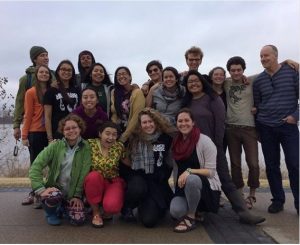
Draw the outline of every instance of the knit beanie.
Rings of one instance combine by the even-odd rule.
[[[39,55],[42,53],[47,52],[48,54],[48,51],[44,48],[40,46],[33,46],[30,50],[30,57],[32,62],[34,63],[34,59]]]

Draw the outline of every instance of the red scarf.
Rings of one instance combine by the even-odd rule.
[[[172,146],[173,156],[175,160],[182,160],[186,159],[191,156],[196,146],[196,145],[200,138],[200,129],[194,126],[192,130],[186,139],[183,139],[183,135],[180,133],[174,138]]]

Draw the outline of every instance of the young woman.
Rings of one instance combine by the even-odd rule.
[[[216,93],[220,96],[224,104],[226,110],[227,107],[226,94],[224,90],[224,84],[226,76],[226,72],[224,68],[220,67],[214,67],[209,73],[209,77],[211,81],[212,85],[212,87]]]
[[[181,109],[176,116],[177,127],[180,133],[174,139],[172,147],[173,156],[178,167],[178,171],[175,192],[175,197],[172,199],[170,207],[170,212],[173,217],[179,220],[174,229],[175,232],[188,232],[196,227],[196,211],[218,212],[221,184],[216,169],[216,159],[217,151],[215,146],[209,137],[201,133],[199,128],[196,127],[191,111],[186,108]]]
[[[114,123],[118,124],[121,129],[122,134],[119,140],[125,143],[136,126],[138,122],[138,114],[145,106],[145,99],[143,93],[140,89],[135,86],[131,85],[132,80],[131,71],[126,67],[122,66],[117,68],[115,74],[114,79],[114,83],[115,87],[112,91],[111,96],[111,119]]]
[[[175,127],[175,116],[178,110],[182,108],[182,99],[185,93],[185,88],[179,84],[180,75],[179,75],[177,70],[173,67],[167,67],[162,71],[162,75],[163,83],[153,86],[150,90],[148,95],[146,99],[146,106],[151,107],[157,110],[171,122]]]
[[[99,205],[102,204],[104,213],[110,215],[119,213],[123,205],[125,183],[123,179],[119,177],[119,162],[124,155],[124,147],[122,143],[117,141],[118,136],[117,125],[109,121],[107,121],[100,126],[98,133],[99,138],[95,139],[88,139],[92,152],[92,171],[86,176],[84,186],[86,196],[87,200],[91,207],[93,212],[92,225],[97,228],[103,227],[103,218],[101,215]]]
[[[87,75],[90,81],[87,85],[87,87],[95,89],[97,92],[99,100],[99,104],[105,112],[106,112],[108,116],[110,112],[110,96],[111,90],[113,87],[113,83],[112,83],[108,74],[105,67],[101,64],[100,63],[96,63],[91,66],[91,67]]]
[[[187,92],[183,104],[191,110],[195,119],[195,123],[198,128],[200,128],[202,133],[210,137],[216,146],[217,148],[217,171],[222,185],[222,189],[232,206],[239,216],[241,222],[249,224],[257,224],[263,222],[265,218],[253,215],[249,212],[244,199],[233,183],[229,173],[227,160],[223,148],[223,141],[225,126],[225,108],[221,99],[215,93],[209,84],[199,72],[195,71],[189,71],[184,81]]]
[[[173,194],[168,182],[172,169],[172,161],[170,157],[170,150],[172,139],[170,135],[175,129],[170,123],[155,110],[151,108],[145,108],[138,114],[138,124],[129,141],[129,153],[131,161],[131,170],[126,179],[127,183],[127,187],[124,206],[122,210],[122,215],[125,220],[131,220],[134,218],[132,210],[137,207],[139,218],[145,227],[154,227],[163,217],[168,208]]]
[[[98,100],[99,102],[97,91],[90,87],[86,87],[88,88],[83,89],[81,97],[81,105],[72,112],[72,113],[77,115],[81,117],[85,122],[86,126],[87,124],[87,128],[85,131],[81,136],[85,139],[93,139],[98,137],[98,129],[100,125],[104,122],[108,120],[107,114],[102,110],[101,106],[98,105]]]
[[[30,168],[29,177],[31,181],[31,185],[36,194],[41,197],[48,224],[53,225],[57,225],[61,224],[61,219],[62,213],[68,216],[71,224],[78,225],[83,224],[85,219],[84,210],[84,206],[82,201],[83,187],[83,181],[90,169],[91,163],[91,155],[90,148],[87,142],[81,138],[81,132],[84,132],[85,126],[83,120],[78,116],[70,114],[59,122],[59,131],[64,135],[63,139],[54,142],[48,145],[37,157]],[[43,180],[43,169],[48,167],[48,174],[45,183]]]
[[[48,140],[50,143],[54,139],[62,138],[62,135],[57,132],[58,126],[58,122],[63,118],[73,111],[79,105],[80,99],[80,90],[75,87],[76,82],[75,75],[75,70],[73,64],[68,60],[62,60],[59,64],[55,72],[55,75],[57,79],[57,87],[52,87],[47,90],[44,97],[45,122]]]
[[[25,97],[24,110],[25,111],[24,118],[24,122],[22,130],[22,143],[29,148],[31,165],[37,156],[48,144],[47,136],[45,126],[44,120],[43,97],[46,91],[50,87],[51,79],[51,71],[47,66],[41,65],[36,68],[35,74],[36,82],[34,86],[26,91]],[[29,196],[22,201],[22,205],[31,205],[34,201],[34,192],[30,192]],[[35,208],[41,208],[39,199],[36,199]]]

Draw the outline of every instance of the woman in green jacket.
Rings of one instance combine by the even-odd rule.
[[[65,213],[69,218],[71,224],[78,225],[83,224],[85,219],[84,206],[82,201],[83,183],[85,177],[90,170],[91,160],[90,148],[87,142],[81,138],[81,134],[86,129],[83,120],[76,115],[70,114],[59,122],[59,131],[64,135],[63,139],[55,141],[47,146],[37,157],[30,168],[29,175],[32,187],[36,194],[41,197],[44,210],[45,210],[48,224],[53,225],[57,225],[61,224],[60,216]],[[47,179],[43,181],[43,169],[48,167],[48,172]]]

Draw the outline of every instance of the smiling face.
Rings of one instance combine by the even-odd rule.
[[[82,96],[82,104],[84,108],[84,109],[91,110],[95,108],[96,108],[97,102],[98,104],[98,99],[96,94],[94,90],[90,89],[87,89],[83,91]]]
[[[48,54],[47,52],[44,52],[40,54],[34,59],[34,62],[37,66],[42,65],[48,66],[49,61]]]
[[[196,75],[191,75],[188,77],[187,84],[187,88],[190,93],[194,96],[195,96],[199,95],[203,93],[203,85],[198,76]]]
[[[93,71],[92,69],[91,76],[93,85],[99,86],[102,82],[104,80],[105,74],[103,67],[99,65],[95,65],[97,66],[94,66]]]
[[[49,70],[46,67],[42,66],[38,68],[37,75],[37,81],[40,82],[48,82],[50,78]]]
[[[230,67],[229,72],[233,81],[238,81],[236,82],[242,81],[244,71],[241,65],[239,64],[232,64]]]
[[[212,83],[216,85],[223,85],[223,84],[225,80],[225,74],[223,70],[221,69],[215,69],[213,72],[211,79],[212,77]]]
[[[122,86],[126,86],[131,83],[131,79],[132,79],[130,75],[127,71],[126,69],[122,68],[118,70],[116,75],[117,77],[117,79],[118,83]]]
[[[174,88],[176,85],[177,84],[177,80],[175,74],[173,72],[169,70],[165,70],[163,73],[163,84],[165,87],[171,89],[169,88]]]
[[[86,70],[87,70],[91,67],[92,63],[92,57],[88,54],[84,54],[80,56],[80,62],[82,67]]]
[[[150,135],[154,134],[154,133],[156,130],[156,125],[154,121],[149,115],[145,114],[141,116],[140,120],[140,124],[142,131],[146,134]]]
[[[99,132],[99,136],[101,145],[102,146],[105,148],[109,148],[116,142],[118,135],[117,129],[111,127],[107,127],[101,132]]]
[[[186,112],[182,112],[177,116],[177,120],[176,124],[178,129],[183,136],[184,137],[188,136],[189,134],[192,130],[195,124],[194,123],[190,116],[190,114]]]
[[[71,80],[73,74],[73,70],[71,65],[67,63],[62,63],[59,69],[59,72],[58,73],[61,80],[62,81],[70,81],[70,78]]]
[[[64,126],[63,129],[63,134],[65,138],[70,145],[74,145],[77,141],[80,135],[81,131],[80,127],[78,126],[77,122],[76,122],[72,120],[67,120],[69,121],[66,121]]]
[[[273,49],[269,46],[264,46],[266,47],[263,47],[260,53],[261,63],[264,68],[268,70],[271,70],[277,67],[278,65],[278,59],[277,55]]]
[[[151,79],[152,80],[156,82],[160,82],[162,79],[162,71],[155,65],[153,65],[149,67],[148,74]]]
[[[187,55],[186,62],[189,68],[189,70],[195,70],[197,71],[202,61],[200,54],[190,53]]]

